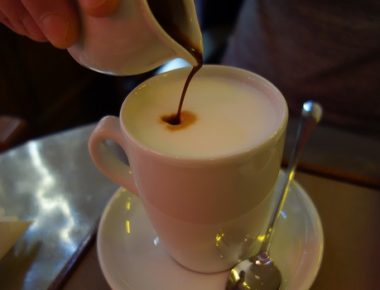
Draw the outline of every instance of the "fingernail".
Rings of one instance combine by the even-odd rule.
[[[61,15],[56,13],[46,14],[42,19],[42,28],[44,33],[50,42],[55,46],[59,48],[66,48],[67,44],[70,25],[67,19]]]

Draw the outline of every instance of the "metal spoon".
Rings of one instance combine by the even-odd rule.
[[[276,223],[283,207],[289,191],[290,185],[294,177],[297,165],[304,147],[314,129],[322,116],[322,108],[319,104],[312,101],[308,101],[303,104],[302,115],[298,129],[296,140],[286,172],[286,177],[282,192],[277,202],[266,231],[264,240],[257,254],[249,258],[238,263],[235,267],[231,269],[226,286],[226,290],[268,290],[279,289],[281,285],[281,273],[269,256],[269,252],[271,243],[271,239],[274,229]]]

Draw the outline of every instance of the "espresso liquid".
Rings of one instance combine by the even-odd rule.
[[[197,65],[193,67],[188,76],[186,80],[181,94],[180,101],[178,106],[177,113],[170,118],[166,118],[166,122],[172,125],[180,125],[181,123],[181,117],[182,109],[187,90],[194,75],[199,71],[203,64],[202,59],[202,54],[196,51],[199,54],[196,56],[194,53],[193,56],[196,57],[200,57],[200,60],[196,58],[198,63]],[[196,119],[195,117],[194,120]]]
[[[186,14],[183,2],[178,0],[148,0],[148,4],[154,16],[166,32],[183,47],[196,59],[197,65],[193,67],[188,76],[183,87],[177,111],[176,113],[162,116],[161,120],[172,126],[179,126],[182,122],[182,109],[187,90],[194,75],[199,71],[203,64],[203,56],[202,52],[195,48],[185,33],[180,30],[182,19]],[[196,116],[190,112],[185,115],[191,115],[192,122],[196,121]],[[185,123],[189,125],[189,121]],[[188,126],[182,126],[183,128]]]

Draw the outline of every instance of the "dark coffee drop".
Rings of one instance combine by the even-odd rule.
[[[177,114],[171,114],[165,115],[161,117],[160,121],[166,124],[166,128],[171,131],[175,131],[182,130],[186,128],[198,120],[197,116],[192,112],[186,110],[181,112],[180,120],[177,120]]]
[[[161,120],[169,124],[169,125],[176,126],[174,125],[179,125],[181,122],[180,118],[178,118],[177,114],[173,114],[166,116],[162,116]]]

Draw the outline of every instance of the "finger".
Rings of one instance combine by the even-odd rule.
[[[10,29],[16,32],[13,26],[10,22],[8,18],[6,17],[0,12],[0,23],[1,23]]]
[[[52,1],[42,0],[21,0],[25,7],[41,30],[50,42],[55,46],[59,48],[66,48],[72,45],[77,40],[79,33],[79,22],[77,13],[74,6],[71,1],[63,0],[56,0]]]
[[[26,10],[21,4],[21,3],[16,0],[12,6],[6,6],[5,0],[1,2],[1,6],[0,10],[5,11],[11,17],[12,21],[6,15],[5,17],[1,11],[0,13],[0,22],[15,32],[19,34],[27,36],[32,39],[36,41],[46,41],[46,38],[41,31],[32,18]],[[8,7],[11,9],[6,9]]]
[[[29,14],[25,16],[22,22],[22,23],[24,27],[27,32],[27,36],[33,40],[41,42],[47,41],[47,39],[37,24],[32,17]]]
[[[5,24],[6,26],[10,28],[15,32],[22,35],[26,35],[27,33],[22,23],[22,20],[28,13],[23,6],[19,1],[20,0],[0,0],[0,12],[3,16],[1,20],[1,22]]]
[[[113,10],[114,12],[117,6],[118,6],[119,0],[79,0],[80,5],[84,12],[92,16],[101,17],[106,16],[112,14]]]

